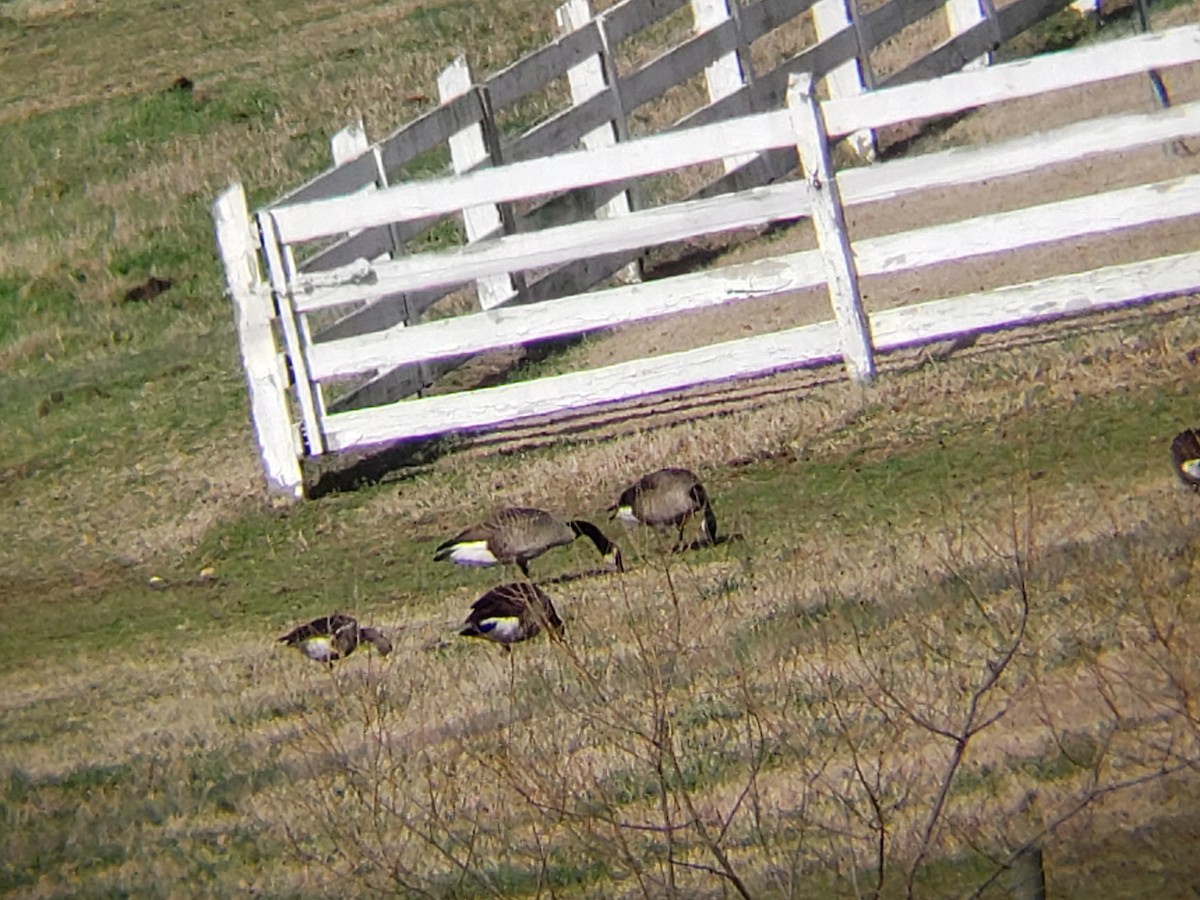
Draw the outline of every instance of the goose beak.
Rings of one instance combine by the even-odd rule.
[[[614,546],[612,552],[607,556],[607,561],[613,565],[618,573],[624,573],[625,571],[622,555],[620,549]]]

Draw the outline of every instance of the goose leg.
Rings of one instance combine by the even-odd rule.
[[[687,545],[684,542],[684,532],[685,526],[687,519],[679,523],[678,530],[677,541],[675,545],[672,549],[672,553],[682,553],[687,549]]]

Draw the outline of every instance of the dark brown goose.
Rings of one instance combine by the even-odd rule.
[[[535,637],[544,627],[559,635],[564,627],[550,598],[543,590],[528,582],[514,582],[495,587],[478,598],[473,604],[460,635],[481,638],[501,644],[508,651],[509,645]]]
[[[356,619],[346,614],[333,614],[302,624],[277,640],[290,646],[294,646],[311,659],[330,664],[334,661],[350,655],[362,641],[372,643],[383,656],[392,651],[391,641],[377,629],[360,626]]]
[[[1188,429],[1181,432],[1173,439],[1171,449],[1174,468],[1180,480],[1194,491],[1200,490],[1200,432],[1192,429]]]
[[[609,509],[613,516],[627,525],[642,524],[657,528],[677,527],[680,546],[682,546],[684,527],[695,514],[701,514],[701,532],[706,543],[715,543],[717,539],[717,522],[705,490],[695,474],[684,468],[665,468],[645,475],[622,492],[618,500]]]
[[[438,546],[434,556],[434,561],[449,560],[459,565],[478,566],[515,563],[525,576],[529,577],[528,562],[553,548],[569,544],[581,536],[589,538],[603,557],[619,571],[624,571],[620,550],[593,524],[584,520],[563,521],[543,510],[531,508],[511,507],[500,510],[483,522],[469,528]]]

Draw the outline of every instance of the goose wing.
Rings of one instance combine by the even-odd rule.
[[[1180,478],[1186,483],[1193,486],[1200,485],[1200,432],[1189,428],[1176,435],[1172,442],[1171,448],[1173,463]]]
[[[353,617],[343,614],[335,614],[318,618],[298,626],[277,640],[292,645],[316,637],[333,635],[349,627],[356,628],[358,623]]]

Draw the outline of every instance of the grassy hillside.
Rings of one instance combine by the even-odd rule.
[[[877,385],[856,389],[821,371],[726,388],[629,422],[606,422],[551,440],[531,435],[446,448],[384,482],[287,509],[265,503],[207,206],[228,181],[242,178],[260,203],[325,165],[327,136],[361,113],[377,133],[426,107],[435,72],[465,48],[477,70],[497,68],[549,36],[554,3],[490,8],[486,3],[235,5],[0,2],[0,482],[0,890],[15,896],[322,896],[376,891],[427,896],[917,896],[1006,895],[1008,858],[1029,842],[1043,843],[1052,896],[1190,897],[1197,832],[1197,498],[1173,481],[1166,450],[1173,433],[1196,422],[1196,300],[1064,326],[1047,333],[991,336],[965,351],[891,356]],[[507,576],[432,563],[432,547],[500,502],[539,505],[602,522],[622,544],[630,572],[605,574],[588,546],[556,551],[533,565],[567,621],[564,643],[540,639],[511,654],[454,636],[472,598]],[[653,534],[616,532],[603,510],[642,470],[686,464],[704,476],[728,542],[675,556]],[[274,643],[293,622],[338,608],[389,630],[397,648],[386,660],[363,650],[329,672]],[[154,274],[174,284],[153,301],[125,301],[124,292]]]

